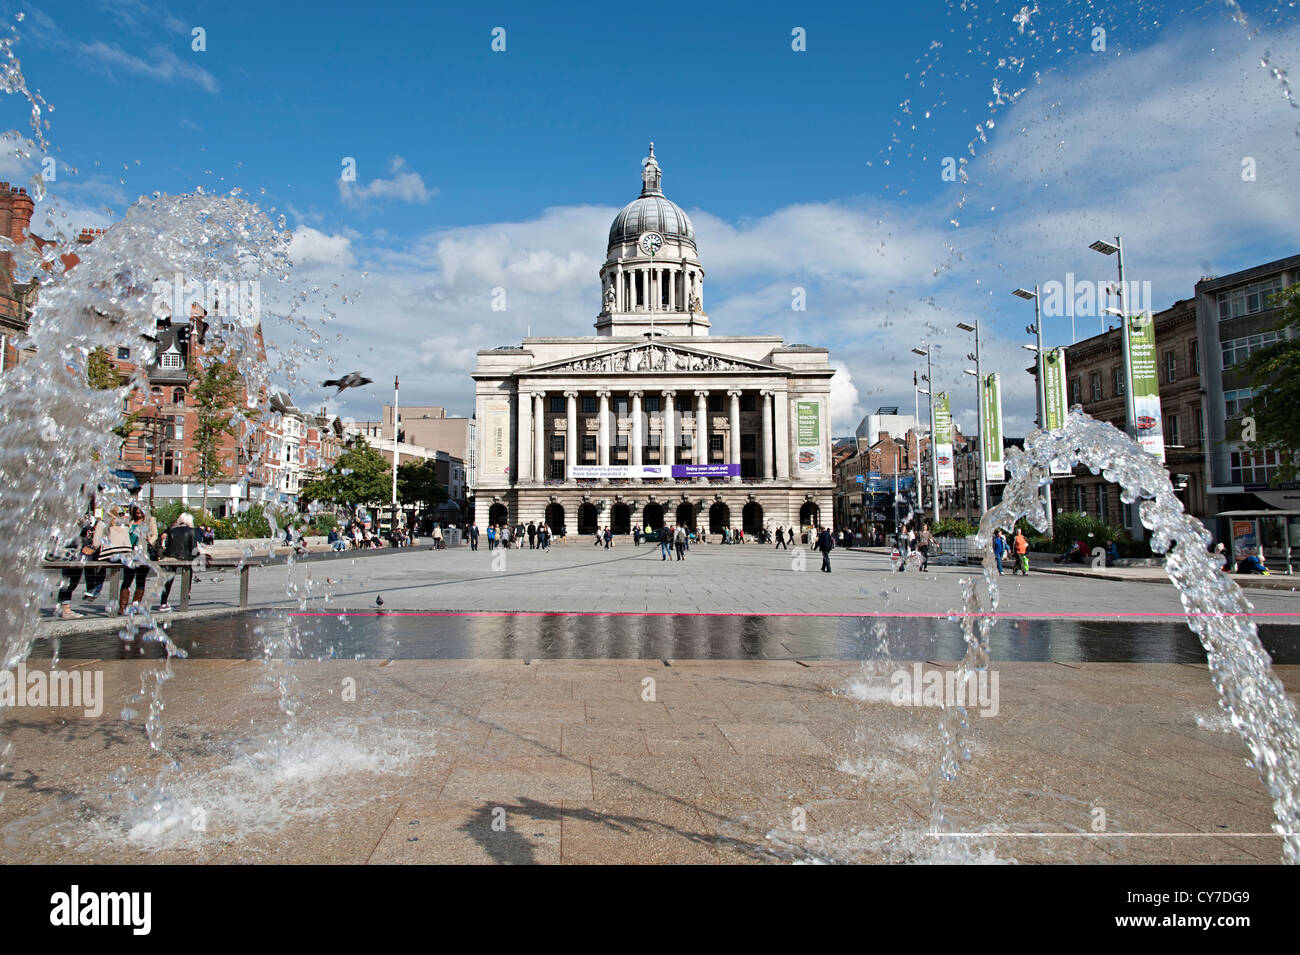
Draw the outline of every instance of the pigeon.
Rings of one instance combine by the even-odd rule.
[[[373,379],[365,377],[358,372],[351,372],[338,379],[327,380],[322,383],[323,388],[333,386],[337,387],[336,397],[344,390],[372,383]]]
[[[376,606],[382,607],[384,603],[382,596],[377,595],[376,600]]]

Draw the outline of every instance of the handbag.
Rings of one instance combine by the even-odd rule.
[[[115,525],[108,528],[105,543],[99,548],[99,559],[107,559],[132,553],[134,549],[131,542],[131,537],[128,527],[121,525]]]

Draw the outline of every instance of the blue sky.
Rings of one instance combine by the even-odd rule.
[[[1125,235],[1130,278],[1151,280],[1156,309],[1190,294],[1194,281],[1300,251],[1300,204],[1294,184],[1300,117],[1258,62],[1263,49],[1300,76],[1300,13],[1286,5],[1244,4],[1249,26],[1234,24],[1222,2],[1187,9],[1129,2],[852,4],[374,4],[159,4],[132,2],[0,3],[8,22],[23,10],[18,51],[27,80],[55,107],[48,136],[60,169],[49,204],[69,228],[110,225],[138,194],[238,188],[295,230],[296,280],[357,290],[338,310],[328,361],[309,359],[289,384],[302,407],[329,399],[319,379],[358,367],[380,381],[401,373],[405,400],[471,410],[473,352],[533,334],[589,334],[598,306],[598,273],[609,220],[639,189],[639,162],[654,139],[667,194],[692,214],[707,275],[705,297],[716,334],[770,332],[829,347],[838,366],[835,431],[882,404],[909,405],[914,344],[939,344],[939,385],[965,389],[961,357],[970,346],[954,324],[977,317],[985,323],[986,367],[1004,372],[1008,434],[1023,433],[1032,416],[1032,390],[1021,349],[1027,307],[1006,293],[1016,286],[1066,277],[1111,279],[1113,265],[1085,248],[1097,236]],[[388,395],[375,390],[329,405],[346,416],[373,417]],[[966,159],[967,183],[941,178],[944,157]],[[10,97],[0,129],[22,126],[22,109]],[[8,158],[3,175],[20,182],[33,168]],[[292,352],[294,335],[267,328],[272,344]],[[490,310],[492,287],[508,289],[507,311]],[[1056,321],[1048,340],[1069,344],[1069,320]],[[344,157],[356,159],[357,182],[339,183]],[[807,289],[807,312],[791,311],[793,287]],[[1241,180],[1242,157],[1256,160],[1257,179]],[[505,28],[505,52],[491,50],[493,28]],[[794,28],[806,31],[806,51],[792,50]],[[205,30],[206,50],[192,50],[193,28]]]

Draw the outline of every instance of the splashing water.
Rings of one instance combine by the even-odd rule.
[[[1038,489],[1050,482],[1049,469],[1083,465],[1121,487],[1124,502],[1142,501],[1139,511],[1143,525],[1151,530],[1152,552],[1167,554],[1165,567],[1180,596],[1189,625],[1202,641],[1221,707],[1245,743],[1273,803],[1276,819],[1272,829],[1283,837],[1285,862],[1300,863],[1300,717],[1273,671],[1250,615],[1252,608],[1237,585],[1221,571],[1220,559],[1208,551],[1210,536],[1198,519],[1186,514],[1160,461],[1110,424],[1094,420],[1077,407],[1069,414],[1065,427],[1054,432],[1034,431],[1026,440],[1025,451],[1011,450],[1006,464],[1010,476],[1002,503],[983,514],[976,543],[983,551],[982,576],[965,581],[963,630],[967,651],[958,668],[956,701],[965,700],[966,683],[990,665],[989,636],[998,602],[997,576],[991,544],[995,528],[1011,529],[1022,516],[1041,530],[1049,524]],[[960,763],[970,757],[965,735],[969,725],[965,706],[947,706],[941,726],[943,754],[930,776],[931,832],[941,837],[948,829],[941,796],[944,781],[956,781]]]

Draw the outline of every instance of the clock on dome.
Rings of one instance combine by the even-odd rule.
[[[646,255],[655,256],[664,244],[664,238],[660,233],[651,231],[641,235],[639,241],[639,247]]]

